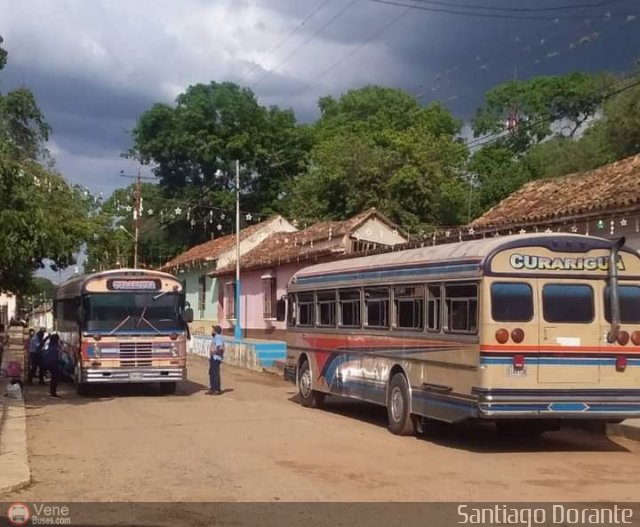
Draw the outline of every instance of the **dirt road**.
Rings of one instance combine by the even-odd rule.
[[[548,501],[635,501],[640,484],[640,449],[636,442],[611,440],[576,431],[560,431],[526,442],[502,439],[488,426],[441,427],[422,438],[393,437],[385,428],[385,410],[358,403],[340,401],[330,402],[326,410],[308,410],[291,401],[295,388],[276,377],[227,367],[223,369],[223,388],[231,390],[221,396],[204,396],[207,362],[192,357],[189,367],[189,379],[174,396],[159,396],[154,387],[105,388],[84,399],[72,394],[70,386],[63,385],[61,401],[46,398],[46,387],[34,387],[28,397],[28,435],[34,485],[7,498],[28,501],[406,501],[462,500],[467,501]]]

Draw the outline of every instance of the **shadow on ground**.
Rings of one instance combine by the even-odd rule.
[[[549,432],[537,437],[506,437],[498,433],[492,422],[471,421],[454,425],[436,421],[426,420],[423,433],[416,436],[418,440],[428,441],[445,447],[477,453],[557,452],[628,452],[628,449],[604,435],[570,427],[564,427],[557,431]],[[387,428],[388,424],[386,408],[369,403],[332,396],[327,398],[322,409],[309,411],[323,411],[379,427]],[[288,399],[293,402],[300,403],[297,394]]]

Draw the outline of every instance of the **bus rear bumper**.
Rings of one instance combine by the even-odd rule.
[[[99,383],[134,383],[157,382],[176,382],[186,379],[186,368],[174,368],[153,367],[151,368],[91,368],[82,370],[82,377],[81,382],[90,384]]]
[[[530,418],[574,419],[621,419],[640,418],[640,390],[487,390],[475,389],[474,393],[478,398],[477,406],[479,418],[497,419]]]

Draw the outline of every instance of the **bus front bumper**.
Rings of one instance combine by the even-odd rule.
[[[478,398],[477,406],[479,418],[500,419],[525,418],[580,419],[627,419],[640,417],[640,390],[487,390],[475,389],[474,393]]]
[[[186,368],[174,367],[169,368],[159,367],[150,367],[146,368],[93,368],[83,369],[80,382],[92,384],[95,383],[133,383],[156,382],[176,382],[186,379]]]

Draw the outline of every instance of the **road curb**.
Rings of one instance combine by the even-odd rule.
[[[6,382],[1,382],[0,386],[3,397],[3,408],[0,420],[0,468],[0,495],[14,492],[31,484],[31,471],[28,458],[25,403],[23,399],[12,399],[4,397]]]

